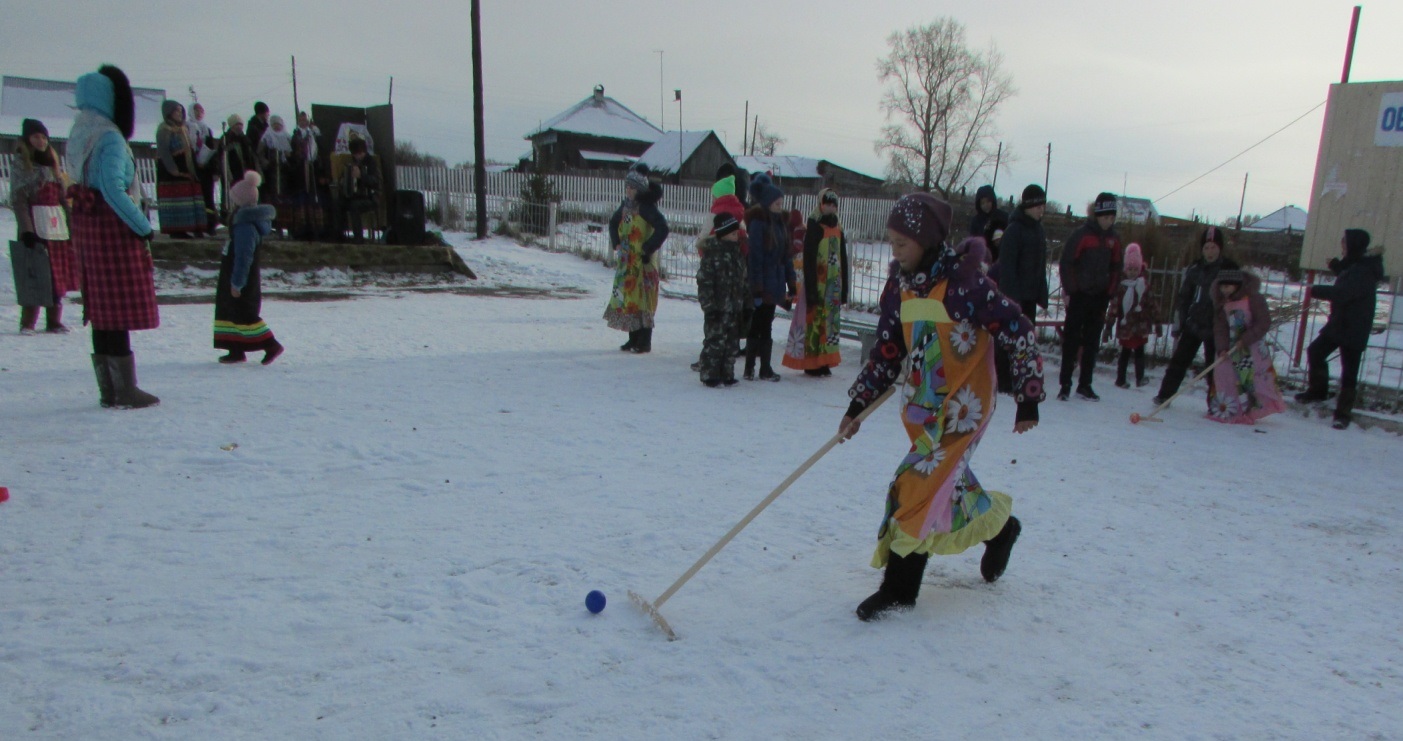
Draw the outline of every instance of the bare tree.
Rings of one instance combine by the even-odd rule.
[[[772,131],[763,124],[757,122],[753,137],[752,152],[764,156],[774,156],[779,148],[786,143],[787,139]]]
[[[965,27],[953,18],[940,18],[929,24],[893,33],[888,37],[889,53],[877,61],[878,80],[887,85],[880,105],[888,120],[875,150],[888,156],[888,179],[916,184],[924,191],[935,190],[945,197],[969,184],[987,167],[994,163],[997,132],[993,119],[1002,103],[1016,93],[1011,77],[1002,70],[1003,58],[993,43],[982,53],[967,47]]]

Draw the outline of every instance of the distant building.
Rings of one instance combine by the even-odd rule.
[[[725,163],[735,165],[735,161],[713,131],[694,131],[682,132],[675,131],[666,133],[643,154],[636,161],[648,165],[651,172],[675,181],[699,183],[709,185],[715,180],[716,171]]]
[[[1151,200],[1146,198],[1135,198],[1123,196],[1117,196],[1117,220],[1138,224],[1145,223],[1158,224],[1160,220],[1160,215]]]
[[[526,136],[532,146],[532,167],[542,171],[597,170],[624,171],[665,134],[660,129],[618,102],[604,95],[604,86],[596,85],[592,95],[542,124],[539,129]]]
[[[1243,231],[1266,232],[1286,232],[1303,233],[1306,227],[1308,215],[1306,211],[1293,205],[1288,205],[1274,212],[1243,227]]]
[[[878,195],[884,193],[885,181],[838,165],[826,160],[798,156],[776,155],[772,156],[741,156],[735,158],[735,164],[753,174],[764,172],[770,173],[782,187],[794,193],[815,193],[825,187],[832,187],[842,195]]]
[[[12,153],[20,136],[22,121],[28,117],[41,121],[48,130],[56,151],[63,153],[67,137],[77,113],[72,107],[75,101],[76,81],[56,81],[10,76],[0,77],[0,152]],[[156,129],[162,122],[160,107],[166,96],[164,89],[134,88],[135,120],[132,144],[137,154],[149,156],[154,146]]]

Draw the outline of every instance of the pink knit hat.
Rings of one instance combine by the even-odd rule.
[[[1137,243],[1131,243],[1125,248],[1124,262],[1126,270],[1139,270],[1143,268],[1144,262],[1140,245]]]
[[[245,173],[243,178],[229,187],[229,197],[232,204],[238,207],[254,206],[258,201],[258,189],[263,177],[256,171],[249,170]]]

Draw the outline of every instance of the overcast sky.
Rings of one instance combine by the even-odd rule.
[[[604,84],[608,95],[669,130],[679,124],[672,89],[683,89],[682,122],[687,129],[715,129],[734,151],[740,147],[746,101],[766,126],[788,139],[780,153],[824,158],[880,177],[884,166],[872,146],[883,123],[874,61],[885,53],[887,34],[949,14],[966,25],[971,45],[997,44],[1019,92],[999,114],[1000,137],[1017,158],[997,175],[1001,196],[1044,179],[1046,147],[1052,142],[1050,198],[1080,207],[1102,189],[1157,199],[1161,213],[1186,216],[1195,211],[1215,219],[1236,215],[1244,174],[1250,173],[1245,210],[1262,215],[1289,203],[1307,207],[1324,107],[1187,189],[1161,198],[1322,103],[1341,72],[1353,2],[1337,0],[1180,0],[1169,2],[851,0],[656,2],[625,0],[483,0],[487,149],[491,159],[511,162],[530,149],[523,135]],[[288,60],[297,55],[298,101],[372,106],[387,101],[392,75],[397,136],[456,164],[472,154],[470,16],[467,0],[312,0],[224,3],[177,1],[9,0],[0,34],[0,73],[67,80],[108,61],[124,68],[137,86],[161,88],[186,101],[192,84],[215,119],[235,110],[247,117],[256,98],[267,101],[276,113],[290,114],[294,101]],[[1403,79],[1397,34],[1403,27],[1403,2],[1364,4],[1351,81]]]

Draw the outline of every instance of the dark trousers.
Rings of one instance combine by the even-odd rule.
[[[1167,399],[1177,392],[1198,353],[1200,347],[1204,348],[1205,364],[1217,358],[1214,337],[1201,337],[1191,330],[1183,329],[1164,374],[1158,395],[1162,399]]]
[[[1110,296],[1079,293],[1072,293],[1068,300],[1063,330],[1062,362],[1060,372],[1060,383],[1063,388],[1071,388],[1074,370],[1080,361],[1081,366],[1078,387],[1091,387],[1095,365]]]
[[[377,205],[374,200],[365,198],[354,198],[343,201],[342,208],[341,228],[350,228],[356,240],[364,239],[365,214],[370,214],[369,221],[373,227],[376,223],[376,214]]]
[[[1145,374],[1145,361],[1146,353],[1144,344],[1134,348],[1122,347],[1118,357],[1117,372],[1117,383],[1123,384],[1127,382],[1127,373],[1129,362],[1133,355],[1135,370],[1135,376],[1137,385],[1143,382]]]
[[[132,354],[130,343],[130,332],[123,330],[104,330],[92,329],[92,342],[94,354],[116,357],[124,357]]]
[[[1338,419],[1349,420],[1356,400],[1358,379],[1363,350],[1346,348],[1336,341],[1321,335],[1314,340],[1307,348],[1308,370],[1308,391],[1322,397],[1328,392],[1329,376],[1328,358],[1335,350],[1339,349],[1341,364],[1340,392],[1338,397],[1334,416]]]
[[[776,311],[776,304],[763,303],[755,309],[750,322],[750,329],[747,335],[746,358],[745,366],[747,371],[753,371],[757,357],[760,361],[760,370],[762,374],[772,373],[771,356],[772,352],[772,326]]]

